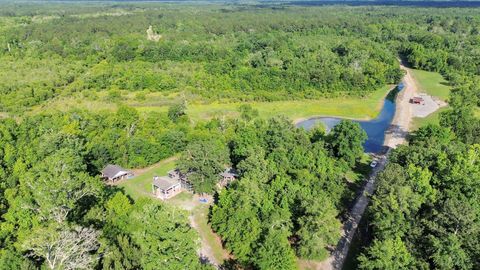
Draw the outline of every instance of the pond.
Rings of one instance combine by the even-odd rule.
[[[396,94],[403,89],[404,85],[401,82],[397,87],[390,91],[390,92],[385,99],[382,109],[378,116],[374,119],[366,121],[353,120],[356,122],[366,131],[368,138],[364,144],[365,153],[377,153],[382,151],[385,137],[385,132],[389,127],[394,117],[396,108],[395,101]],[[297,127],[301,127],[308,130],[316,126],[321,123],[325,126],[327,133],[344,118],[330,117],[314,117],[297,123]]]

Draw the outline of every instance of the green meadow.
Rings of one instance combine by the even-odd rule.
[[[417,83],[420,92],[424,92],[428,94],[439,98],[445,101],[448,99],[450,92],[450,87],[447,82],[442,75],[436,72],[432,72],[414,69],[411,69],[412,74]]]
[[[215,102],[208,104],[191,104],[187,105],[187,113],[191,119],[195,121],[217,117],[234,117],[238,116],[238,109],[241,104],[249,104],[254,108],[258,110],[261,118],[268,118],[277,115],[284,115],[296,121],[305,118],[316,116],[334,116],[358,119],[368,119],[375,118],[379,112],[382,106],[384,97],[388,94],[388,91],[394,86],[385,86],[364,97],[353,97],[349,96],[330,98],[326,98],[311,100],[298,100],[265,102],[231,102]],[[168,107],[162,106],[144,106],[140,105],[136,108],[142,111],[166,111]]]
[[[352,96],[348,95],[329,98],[278,101],[264,102],[232,102],[225,100],[211,102],[201,101],[187,101],[187,113],[191,120],[196,122],[217,117],[236,118],[239,114],[239,107],[243,104],[249,104],[254,108],[258,110],[261,118],[268,118],[278,115],[284,115],[295,121],[315,116],[335,116],[347,118],[367,120],[376,117],[380,111],[385,97],[394,86],[392,85],[387,85],[363,96]],[[167,112],[170,105],[181,101],[177,94],[145,93],[145,100],[138,100],[133,94],[122,91],[121,97],[117,102],[113,102],[106,100],[106,91],[95,93],[95,99],[91,100],[89,98],[85,99],[80,95],[65,97],[60,97],[47,103],[47,104],[33,107],[29,114],[36,114],[51,111],[68,111],[72,109],[84,109],[89,111],[116,110],[118,104],[123,103],[131,106],[135,108],[140,112]]]

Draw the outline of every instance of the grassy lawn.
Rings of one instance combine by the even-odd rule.
[[[193,199],[193,193],[183,192],[166,201],[169,204],[184,208],[184,205],[189,204]]]
[[[429,124],[439,124],[439,119],[441,112],[445,111],[449,107],[443,107],[441,108],[435,112],[424,118],[413,118],[412,125],[412,129],[415,130],[421,127],[425,126]]]
[[[206,119],[214,117],[234,117],[238,116],[238,107],[243,104],[250,104],[259,111],[261,117],[266,118],[273,116],[282,114],[294,120],[316,116],[335,116],[359,119],[370,119],[376,117],[380,110],[383,103],[383,99],[388,93],[393,86],[384,86],[366,97],[347,97],[327,98],[312,100],[300,100],[286,101],[264,102],[249,102],[243,103],[239,102],[227,103],[195,104],[189,104],[187,107],[187,114],[194,120]],[[140,106],[136,107],[141,111],[166,111],[166,107],[162,106]]]
[[[424,70],[411,69],[412,74],[417,83],[420,92],[424,92],[432,96],[435,96],[445,101],[448,97],[450,92],[450,86],[448,86],[448,82],[443,78],[441,74],[435,72],[423,71]]]
[[[142,197],[151,196],[152,192],[152,180],[155,175],[159,176],[166,175],[168,171],[175,167],[175,159],[167,159],[158,163],[150,169],[146,171],[142,174],[131,179],[126,180],[117,185],[120,187],[123,187],[126,193],[136,200]]]

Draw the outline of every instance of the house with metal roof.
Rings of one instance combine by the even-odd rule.
[[[123,179],[127,179],[132,177],[133,173],[117,165],[108,164],[101,172],[103,178],[108,181],[113,183]]]
[[[152,190],[154,195],[158,198],[165,200],[175,196],[176,195],[182,192],[181,181],[177,178],[173,178],[169,176],[165,176],[157,177],[159,176],[154,176],[152,186]]]

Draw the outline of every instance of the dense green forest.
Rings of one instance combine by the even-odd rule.
[[[240,106],[236,120],[222,117],[193,122],[187,110],[191,103],[292,100],[364,96],[385,85],[397,83],[403,76],[398,63],[400,57],[416,68],[440,72],[453,87],[447,110],[440,116],[440,124],[422,128],[412,134],[409,144],[392,152],[389,164],[378,180],[378,190],[368,211],[367,226],[371,234],[357,259],[358,266],[363,269],[480,269],[480,181],[480,121],[476,113],[480,104],[480,14],[478,9],[371,7],[308,7],[228,5],[191,5],[147,3],[103,4],[4,4],[0,13],[0,269],[211,269],[215,267],[198,258],[199,236],[190,225],[188,212],[150,198],[134,200],[119,187],[106,185],[100,180],[99,171],[109,162],[129,168],[146,167],[168,157],[178,156],[178,169],[188,174],[196,193],[213,195],[215,200],[208,217],[210,226],[221,238],[225,249],[232,254],[224,269],[297,269],[299,259],[320,261],[328,257],[340,237],[342,223],[361,183],[350,176],[366,174],[362,144],[367,137],[358,124],[344,120],[327,135],[320,127],[307,132],[294,126],[291,119],[281,116],[265,119],[251,106]],[[218,175],[227,165],[236,168],[240,179],[222,190],[217,187]],[[143,111],[140,105],[148,102],[164,109],[154,112]]]
[[[81,92],[83,98],[95,98],[100,90],[108,92],[107,102],[120,95],[119,91],[180,92],[208,99],[265,100],[317,97],[324,93],[343,92],[356,95],[374,90],[380,86],[398,81],[401,76],[395,56],[381,43],[345,35],[337,35],[335,27],[324,26],[315,13],[305,14],[303,10],[290,14],[285,22],[285,12],[260,11],[261,15],[257,11],[220,9],[181,7],[183,8],[130,10],[117,12],[127,12],[126,16],[73,17],[54,14],[49,16],[20,17],[20,25],[7,28],[2,34],[0,42],[6,46],[2,53],[2,62],[7,66],[16,66],[3,76],[15,78],[17,70],[25,71],[29,66],[37,76],[25,80],[23,76],[2,86],[2,111],[15,111],[44,102],[58,95],[68,95]],[[158,42],[146,40],[146,31],[150,24],[162,36]],[[51,70],[42,69],[46,64]]]
[[[204,7],[140,5],[110,8],[106,6],[97,10],[87,6],[77,10],[61,5],[57,8],[41,10],[9,7],[1,11],[0,32],[2,77],[0,111],[21,112],[55,98],[73,96],[81,100],[101,100],[110,104],[131,97],[128,93],[136,92],[135,98],[140,101],[153,92],[160,92],[168,104],[172,97],[209,101],[221,99],[230,100],[269,100],[311,98],[336,95],[363,95],[383,85],[397,82],[402,77],[397,62],[397,53],[403,53],[414,67],[441,72],[450,77],[457,70],[479,75],[479,20],[475,10],[457,9],[441,10],[437,9],[351,8],[326,7],[322,8],[264,8],[220,6]],[[147,40],[146,30],[150,25],[161,37],[158,42]]]
[[[295,128],[287,119],[271,119],[268,123],[256,122],[238,128],[232,142],[231,154],[242,179],[220,193],[218,203],[213,207],[211,225],[220,235],[240,263],[255,265],[259,269],[295,269],[295,254],[300,258],[322,260],[330,254],[327,248],[335,245],[340,237],[340,222],[337,218],[354,196],[349,189],[344,175],[363,155],[362,144],[367,137],[358,124],[348,121],[343,122],[335,127],[326,137],[321,130],[314,130],[307,134],[301,129]]]

